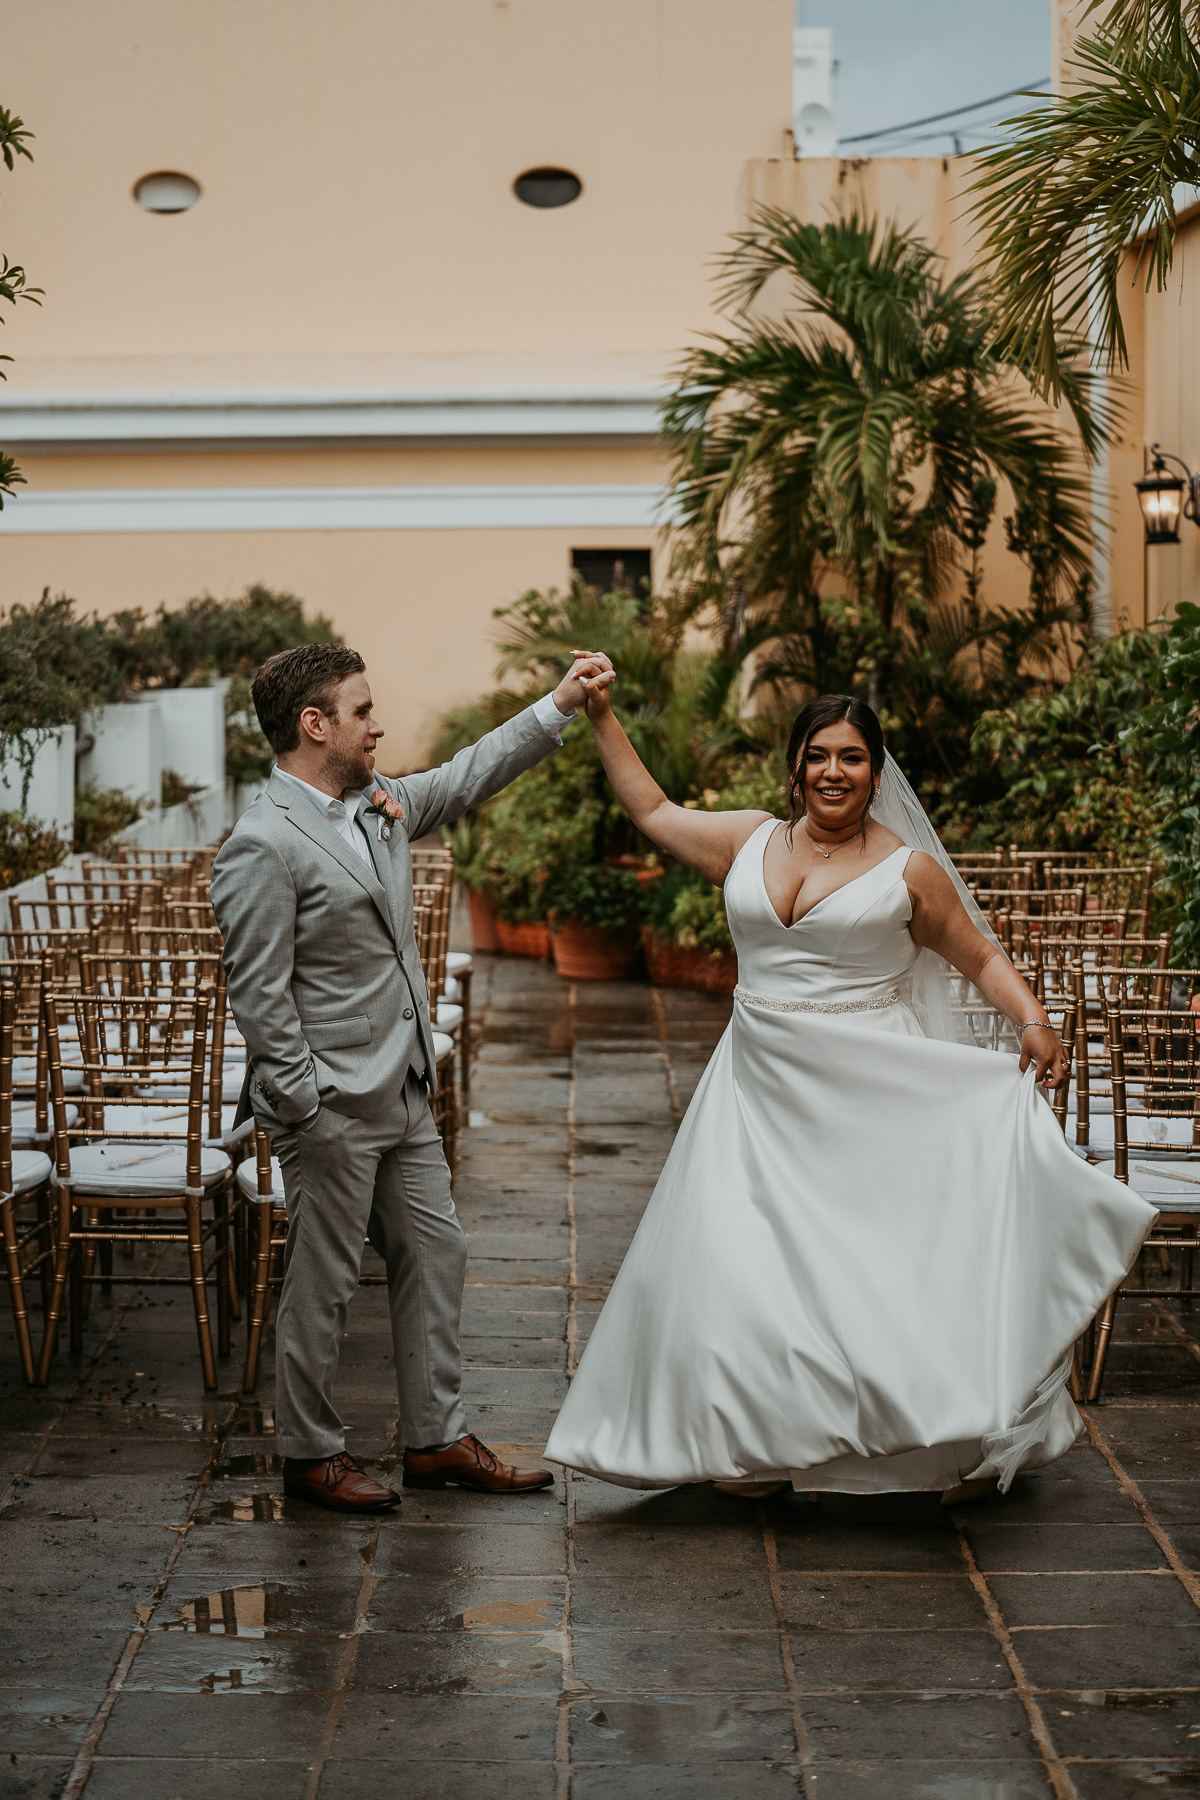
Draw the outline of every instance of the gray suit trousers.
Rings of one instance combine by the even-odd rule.
[[[402,1434],[405,1445],[416,1447],[451,1442],[467,1432],[460,1397],[459,1327],[467,1245],[451,1197],[450,1176],[424,1088],[411,1072],[404,1085],[400,1119],[381,1126],[322,1107],[312,1122],[295,1128],[266,1124],[282,1170],[289,1225],[276,1334],[276,1446],[280,1455],[308,1460],[332,1457],[345,1447],[344,1427],[332,1401],[340,1351],[367,1237],[386,1265]]]

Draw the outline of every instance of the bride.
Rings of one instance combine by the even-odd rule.
[[[654,1488],[707,1480],[761,1494],[770,1482],[849,1493],[931,1489],[965,1499],[1065,1453],[1081,1427],[1066,1386],[1073,1342],[1129,1266],[1155,1213],[1135,1193],[1073,1156],[1037,1084],[1057,1085],[1066,1070],[1062,1045],[975,906],[884,743],[878,717],[860,699],[825,695],[800,712],[788,745],[790,820],[747,811],[703,814],[671,804],[635,754],[603,691],[592,690],[586,706],[609,781],[640,832],[720,884],[740,966],[732,1019],[702,1078],[550,1436],[547,1457],[615,1483]],[[1012,1023],[1000,1055],[975,1041],[995,1042],[997,1015]]]

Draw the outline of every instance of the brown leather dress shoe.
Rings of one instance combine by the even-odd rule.
[[[401,1495],[391,1488],[380,1484],[365,1474],[347,1453],[343,1452],[331,1458],[309,1461],[285,1458],[283,1469],[284,1491],[288,1497],[302,1499],[330,1510],[352,1513],[366,1513],[393,1509],[401,1505]]]
[[[502,1462],[474,1435],[468,1434],[443,1449],[430,1451],[405,1450],[403,1461],[403,1478],[406,1488],[440,1489],[455,1485],[486,1492],[529,1492],[553,1485],[554,1475],[545,1469],[525,1470]]]

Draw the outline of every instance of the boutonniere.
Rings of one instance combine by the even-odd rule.
[[[391,839],[393,825],[405,819],[405,811],[400,802],[380,787],[372,792],[365,810],[380,820],[379,837],[386,842]]]

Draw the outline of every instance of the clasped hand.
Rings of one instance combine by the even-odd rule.
[[[574,650],[572,654],[576,660],[573,668],[553,692],[554,703],[563,713],[583,709],[589,695],[601,692],[616,680],[615,672],[609,658],[602,652]]]

